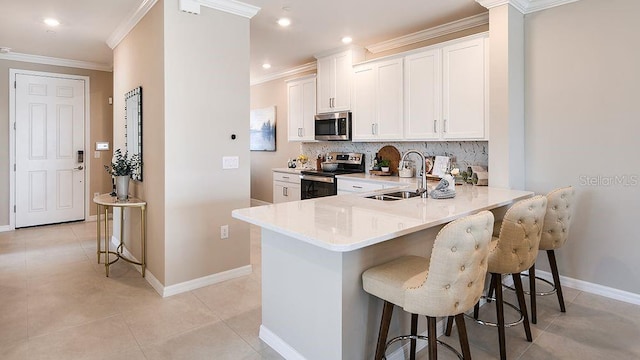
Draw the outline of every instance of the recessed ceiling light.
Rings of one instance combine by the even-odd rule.
[[[285,27],[289,26],[291,23],[290,19],[286,18],[279,18],[277,22],[280,26]]]
[[[347,36],[346,36],[342,38],[342,42],[345,44],[348,44],[352,42],[352,38]]]
[[[265,63],[262,65],[263,69],[269,69],[271,68],[271,64],[267,63]]]
[[[58,20],[51,18],[47,18],[43,20],[46,25],[54,27],[60,25],[60,22]]]

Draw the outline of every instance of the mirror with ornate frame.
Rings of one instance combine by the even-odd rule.
[[[142,87],[138,87],[125,94],[125,147],[129,156],[139,154],[139,159],[142,163]],[[132,174],[131,177],[134,180],[142,181],[142,166],[140,166],[138,171]]]

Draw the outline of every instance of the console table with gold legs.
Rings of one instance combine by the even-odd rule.
[[[104,260],[106,276],[109,277],[109,266],[117,261],[121,259],[133,264],[140,265],[143,278],[145,276],[146,234],[145,228],[146,226],[146,202],[140,199],[131,196],[126,200],[118,200],[116,197],[109,194],[103,194],[98,196],[94,197],[93,201],[97,206],[97,260],[100,264],[100,255],[104,253]],[[123,232],[124,225],[123,221],[124,208],[139,208],[141,211],[141,255],[140,263],[124,256],[123,251],[124,251]],[[112,211],[114,215],[113,209],[117,207],[120,208],[120,242],[115,251],[111,251],[109,245],[110,241],[108,216],[110,207]],[[105,215],[104,228],[104,250],[101,249],[101,215]],[[109,253],[117,256],[114,261],[110,261]]]

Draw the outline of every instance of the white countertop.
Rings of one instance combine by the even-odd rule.
[[[282,168],[272,168],[273,173],[274,172],[287,173],[296,174],[300,174],[300,172],[304,170],[308,170],[309,169],[297,168],[288,168],[284,167]]]
[[[401,178],[397,176],[385,176],[373,175],[365,173],[356,173],[354,174],[335,175],[337,179],[347,179],[368,182],[382,183],[388,185],[400,186],[417,185],[421,178],[416,177],[406,178]]]
[[[327,197],[233,210],[233,217],[331,251],[342,252],[355,250],[404,235],[449,222],[458,218],[484,210],[496,208],[533,195],[532,192],[466,185],[456,186],[457,197],[450,199],[429,199],[416,198],[394,201],[383,201],[364,198],[369,194],[362,193]],[[388,188],[375,193],[389,192]]]

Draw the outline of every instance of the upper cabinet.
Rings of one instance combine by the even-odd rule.
[[[316,114],[316,79],[314,74],[314,76],[297,79],[287,82],[288,106],[288,141],[314,141],[314,117]]]
[[[487,107],[486,94],[486,81],[485,38],[477,38],[443,47],[442,51],[443,63],[443,120],[442,139],[485,139],[485,123]]]
[[[318,74],[317,87],[317,109],[318,113],[325,113],[351,110],[351,87],[352,67],[353,63],[359,61],[362,57],[363,52],[359,49],[351,49],[345,51],[329,55],[317,57],[317,70]]]
[[[353,117],[353,140],[368,141],[402,140],[403,110],[403,58],[397,58],[389,60],[364,64],[354,67],[354,85],[352,101]]]
[[[469,38],[449,42],[410,52],[404,55],[398,54],[395,58],[368,62],[354,66],[353,112],[354,130],[353,141],[403,140],[412,141],[480,140],[488,139],[487,122],[487,63],[486,56],[488,45],[487,35],[476,35]]]

